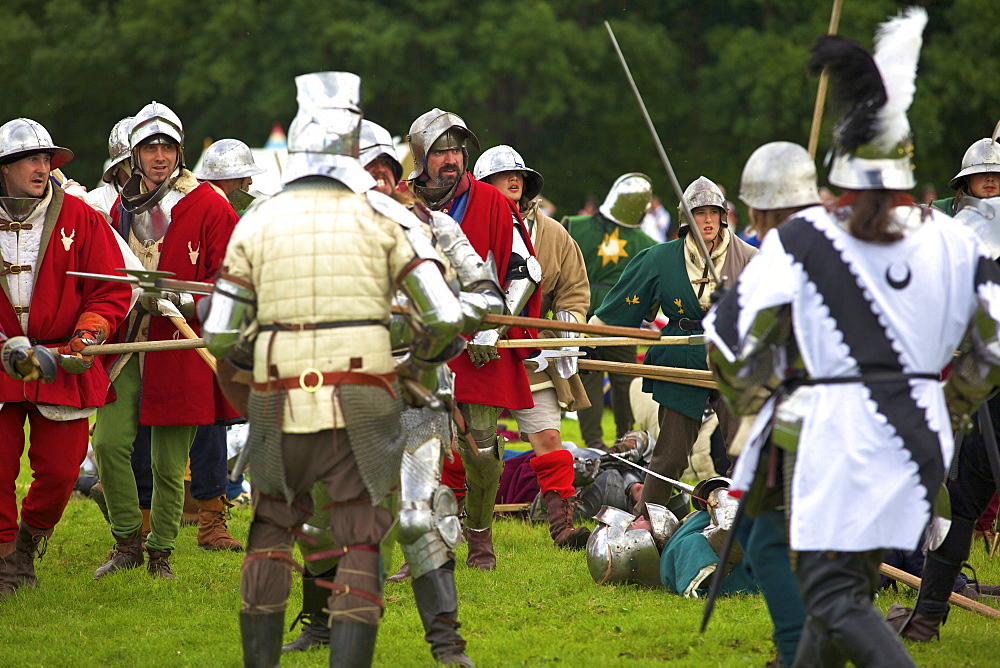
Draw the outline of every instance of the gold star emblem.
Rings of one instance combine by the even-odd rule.
[[[637,295],[632,295],[634,296],[630,298],[628,297],[627,296],[625,301],[629,304],[637,305],[641,302],[640,301]]]
[[[619,258],[630,256],[623,250],[628,241],[619,239],[619,232],[617,228],[610,234],[605,234],[604,239],[598,250],[598,256],[602,258],[602,267],[607,265],[610,262],[617,264]]]
[[[686,313],[682,307],[682,302],[680,298],[676,298],[673,303],[677,307],[677,311],[680,315]]]

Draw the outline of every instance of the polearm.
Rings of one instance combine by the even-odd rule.
[[[605,26],[630,86],[636,98],[659,155],[680,203],[680,209],[687,221],[693,237],[698,248],[706,262],[706,266],[713,280],[720,288],[723,284],[715,269],[711,256],[701,235],[693,232],[697,229],[690,209],[683,196],[683,192],[653,123],[614,34],[609,22],[605,21]]]
[[[701,345],[705,343],[704,335],[691,335],[689,336],[661,336],[658,340],[632,337],[617,337],[555,338],[523,339],[502,340],[498,342],[497,347],[514,349],[523,348],[531,348],[546,349],[570,346],[591,348],[595,347],[640,345],[647,346],[672,345]]]
[[[952,592],[949,597],[949,602],[953,605],[993,619],[1000,619],[1000,611],[956,593]],[[881,574],[918,590],[921,585],[921,579],[911,574],[882,562],[878,568]]]
[[[822,119],[828,83],[828,75],[825,67],[820,76],[808,144],[808,151],[810,158],[815,159],[818,142],[818,137]],[[835,35],[838,31],[842,0],[834,0],[828,31],[828,35]]]
[[[565,322],[539,318],[505,315],[486,315],[483,319],[483,323],[524,327],[530,329],[577,332],[581,333],[638,338],[647,341],[658,341],[661,337],[660,332],[646,329],[582,323]],[[390,312],[406,316],[409,312],[406,306],[393,305]],[[580,345],[583,339],[573,339],[575,345]],[[538,346],[525,345],[529,348]],[[529,341],[538,341],[534,339]]]
[[[195,339],[159,340],[140,342],[104,344],[85,346],[79,353],[86,356],[104,354],[122,354],[171,350],[180,350],[204,348],[205,344],[202,338]]]

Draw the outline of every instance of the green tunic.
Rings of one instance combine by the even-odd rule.
[[[942,211],[950,216],[954,216],[955,212],[954,208],[955,204],[955,197],[949,197],[931,202],[931,206]]]
[[[671,321],[661,331],[662,335],[681,336],[693,334],[678,327],[673,323],[682,318],[700,320],[705,314],[699,304],[685,267],[684,240],[681,238],[647,248],[634,257],[619,280],[596,310],[596,316],[609,325],[638,327],[649,312],[658,306]],[[709,394],[708,389],[647,378],[643,380],[643,390],[652,394],[655,401],[695,420],[701,420]],[[665,345],[650,347],[643,363],[673,367],[707,370],[706,349],[704,345]]]
[[[584,257],[591,293],[589,317],[604,300],[610,289],[617,282],[627,266],[642,250],[658,244],[639,228],[630,228],[621,226],[598,213],[590,216],[569,216],[564,218],[562,222],[579,246]]]

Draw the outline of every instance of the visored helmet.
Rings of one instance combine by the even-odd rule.
[[[596,584],[633,583],[656,588],[661,584],[659,573],[660,555],[651,533],[643,529],[628,529],[629,524],[637,517],[617,508],[604,506],[595,517],[601,524],[591,534],[586,547],[588,569]]]
[[[688,186],[683,195],[684,202],[690,210],[704,206],[714,206],[721,209],[721,222],[722,226],[727,226],[727,206],[725,197],[719,187],[712,181],[702,175]],[[689,223],[687,217],[684,213],[684,204],[678,204],[679,222],[679,235],[686,234]]]
[[[360,131],[362,116],[360,105],[361,95],[361,80],[356,74],[345,72],[316,72],[296,77],[298,111],[288,131],[288,155],[283,177],[285,184],[306,176],[325,176],[342,182],[356,193],[364,192],[374,185],[374,180],[358,163]]]
[[[375,160],[384,155],[390,159],[394,176],[397,182],[402,178],[402,166],[397,157],[391,135],[384,127],[371,121],[364,119],[361,126],[360,139],[359,160],[362,166],[366,167]]]
[[[540,193],[544,184],[544,179],[538,172],[525,166],[524,160],[516,150],[509,146],[499,145],[486,150],[482,153],[477,161],[473,170],[473,176],[478,180],[482,181],[495,174],[507,171],[518,171],[522,173],[524,178],[524,189],[521,200],[526,204],[536,198]]]
[[[738,198],[746,205],[757,210],[773,210],[799,207],[821,203],[817,185],[817,171],[814,162],[805,148],[797,144],[783,141],[765,143],[753,152],[746,162],[742,173]]]
[[[0,127],[0,161],[8,162],[7,158],[15,158],[22,153],[26,155],[41,152],[52,152],[51,169],[56,169],[70,162],[74,155],[72,151],[54,144],[48,131],[40,124],[33,120],[25,118],[19,118],[7,122]]]
[[[261,174],[267,170],[256,165],[250,148],[242,141],[230,138],[216,141],[206,149],[201,161],[201,166],[194,176],[200,180],[217,181],[250,177]]]
[[[466,144],[470,140],[477,150],[481,147],[478,138],[467,126],[464,120],[456,114],[435,108],[419,116],[412,124],[406,139],[410,146],[415,170],[408,176],[408,180],[413,180],[425,172],[427,154],[431,149],[462,148],[465,156],[465,166],[468,170],[468,153]]]
[[[628,173],[621,176],[615,181],[598,210],[605,217],[624,227],[632,228],[639,227],[652,197],[652,183],[649,177],[641,173]]]
[[[962,168],[949,182],[949,186],[956,190],[962,184],[966,176],[979,173],[1000,172],[1000,143],[989,138],[985,138],[976,141],[967,149],[962,161]]]

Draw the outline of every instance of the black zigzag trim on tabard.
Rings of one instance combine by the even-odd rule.
[[[1000,286],[1000,259],[994,261],[985,256],[981,256],[978,261],[975,276],[975,287],[977,291],[983,285],[990,283]]]
[[[803,266],[809,280],[815,284],[853,357],[865,371],[902,371],[903,365],[873,309],[844,258],[828,238],[809,221],[801,219],[787,223],[776,230],[787,252]],[[930,429],[926,421],[924,409],[917,405],[910,393],[909,381],[865,383],[878,410],[895,430],[918,467],[920,481],[930,502],[945,477],[938,435]]]

